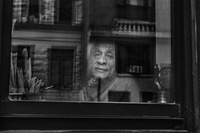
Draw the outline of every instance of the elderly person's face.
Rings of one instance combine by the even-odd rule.
[[[91,50],[90,56],[90,60],[89,65],[91,69],[90,69],[92,72],[94,77],[101,78],[103,79],[112,77],[115,73],[115,45],[113,44],[102,43],[100,44],[94,44],[94,45]]]

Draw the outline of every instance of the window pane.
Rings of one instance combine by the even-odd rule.
[[[13,0],[13,28],[11,58],[11,62],[9,100],[33,100],[46,101],[50,100],[63,101],[88,101],[111,102],[137,102],[160,103],[172,103],[174,88],[172,83],[173,75],[173,67],[171,63],[171,25],[171,0],[109,0],[102,2],[102,0],[96,0],[90,1],[90,7],[84,6],[83,0]],[[89,22],[88,34],[88,41],[84,41],[82,36],[84,23],[82,21],[84,7],[89,9],[90,18],[89,16],[85,22]],[[88,66],[83,65],[85,60]],[[88,47],[84,49],[83,45]]]

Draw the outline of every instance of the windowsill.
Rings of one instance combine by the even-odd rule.
[[[61,114],[79,116],[120,116],[124,117],[127,116],[155,116],[180,117],[180,111],[179,113],[180,106],[179,104],[171,103],[158,103],[132,102],[87,102],[89,101],[83,102],[75,102],[53,101],[30,101],[26,100],[28,101],[2,101],[2,108],[1,113],[4,114],[57,114]]]
[[[2,101],[1,113],[0,117],[4,124],[3,128],[4,130],[15,129],[31,129],[58,130],[56,129],[71,130],[78,129],[85,130],[114,129],[126,129],[130,130],[135,129],[174,129],[178,127],[180,130],[182,124],[185,120],[180,115],[180,104],[172,104],[144,103],[117,103],[111,102],[107,103],[93,102],[56,102],[24,101]]]

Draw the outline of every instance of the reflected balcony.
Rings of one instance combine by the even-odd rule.
[[[155,27],[155,23],[147,21],[135,21],[123,19],[115,19],[115,23],[114,28],[112,32],[114,34],[124,36],[136,36],[140,37],[138,36],[151,37],[155,37],[155,31],[156,31]]]

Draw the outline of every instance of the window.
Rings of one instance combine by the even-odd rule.
[[[35,24],[46,25],[77,25],[81,23],[82,19],[82,0],[14,0],[13,3],[13,18],[16,19],[17,19],[17,23]]]
[[[134,20],[149,21],[154,22],[155,20],[155,0],[149,0],[147,1],[143,0],[137,1],[139,0],[118,0],[117,5],[117,18],[122,19],[129,19]]]
[[[155,46],[152,44],[127,44],[119,43],[118,46],[118,69],[118,73],[126,74],[125,73],[140,75],[143,74],[150,75],[154,74],[154,69],[153,64],[155,64],[155,56],[154,52]],[[128,60],[124,60],[125,57]]]
[[[35,47],[33,53],[35,54],[30,58],[30,49],[24,48],[15,55],[22,62],[20,68],[18,64],[11,67],[11,75],[17,75],[12,77],[12,81],[10,85],[10,97],[23,97],[18,99],[27,100],[36,100],[43,101],[49,99],[50,96],[56,99],[62,94],[64,101],[74,101],[125,102],[139,102],[172,103],[171,96],[173,86],[171,79],[172,72],[171,61],[171,44],[171,29],[170,0],[160,2],[151,0],[149,1],[127,0],[125,1],[118,1],[117,5],[108,5],[107,10],[104,4],[97,6],[100,9],[115,13],[114,9],[118,9],[118,13],[123,13],[126,9],[133,17],[122,17],[113,18],[114,27],[110,30],[104,30],[105,33],[113,32],[109,35],[102,35],[98,33],[102,31],[97,26],[92,28],[87,47],[87,61],[87,69],[82,67],[83,61],[81,58],[83,51],[81,39],[81,31],[69,30],[52,31],[48,29],[44,30],[36,30],[32,29],[28,30],[18,29],[14,28],[13,35],[13,44],[17,45],[22,44],[26,41],[27,46],[34,43]],[[29,15],[35,19],[39,19],[39,24],[53,24],[65,22],[71,22],[73,13],[72,4],[77,3],[81,4],[80,1],[53,0],[49,1],[41,0],[39,1],[22,1],[22,3],[14,1],[14,6],[21,4],[21,8],[28,10],[23,4],[25,3],[29,9]],[[151,22],[150,16],[145,16],[154,10],[155,21]],[[81,76],[84,70],[88,73],[85,76],[86,80],[85,84]],[[101,12],[95,12],[93,8],[90,12],[94,12],[96,16],[101,16]],[[145,99],[145,94],[152,98],[147,101]],[[98,31],[96,35],[99,39],[94,38],[94,31]],[[120,10],[118,5],[122,5],[124,10]],[[163,75],[163,70],[169,75]],[[169,69],[164,69],[167,65]],[[111,35],[112,39],[108,39]],[[96,3],[91,3],[92,6]],[[16,14],[15,9],[13,14]],[[24,14],[21,9],[21,14]],[[15,19],[16,15],[12,17]],[[32,98],[34,95],[36,98]],[[116,101],[112,99],[118,99]],[[93,20],[92,16],[90,19]],[[163,6],[164,8],[159,8]]]
[[[182,1],[160,0],[155,1],[155,21],[152,21],[143,14],[136,16],[136,19],[126,17],[122,19],[116,16],[115,12],[118,7],[116,1],[110,0],[104,3],[100,0],[84,1],[83,8],[85,21],[80,29],[49,29],[19,28],[12,27],[12,22],[11,11],[13,3],[6,0],[4,4],[7,8],[3,9],[11,15],[1,15],[3,23],[2,29],[1,40],[2,49],[1,52],[1,73],[6,76],[1,82],[1,115],[5,124],[3,129],[86,129],[141,129],[185,129],[184,125],[185,119],[183,107],[185,91],[181,90],[186,88],[183,82],[190,73],[180,73],[191,66],[182,67],[186,62],[186,58],[179,60],[184,54],[190,55],[189,51],[183,52],[187,49],[180,45],[186,43],[181,39],[185,37],[181,29],[184,25],[179,25],[179,21],[185,21],[184,14],[177,17],[178,13],[182,13]],[[43,19],[40,18],[44,24],[57,26],[54,20],[52,8],[48,8],[52,6],[56,9],[54,1],[46,1],[40,0],[38,3],[43,2],[43,6],[47,8]],[[13,70],[17,70],[19,65],[12,66],[14,56],[11,46],[17,47],[17,59],[21,58],[23,67],[20,73],[13,73]],[[125,1],[139,8],[134,9],[143,12],[147,11],[139,6],[149,6],[141,4],[136,0]],[[10,77],[15,74],[17,74],[16,89],[12,84]],[[21,18],[21,22],[22,26],[30,21]],[[32,121],[25,126],[18,123],[22,117],[22,123]],[[98,25],[101,21],[92,20],[97,18],[102,21],[102,25]],[[174,6],[178,7],[178,12],[175,12]],[[6,56],[12,57],[8,62]],[[59,22],[67,20],[60,18]],[[23,89],[30,91],[19,92]],[[162,75],[164,71],[168,75]],[[184,27],[187,31],[189,27]],[[110,83],[114,83],[113,85],[109,86]],[[100,128],[98,124],[102,124]]]
[[[52,49],[51,52],[51,58],[50,63],[51,61],[50,76],[50,85],[52,85],[56,87],[57,89],[57,87],[65,89],[72,89],[73,75],[73,57],[74,51],[72,50],[66,50]]]

